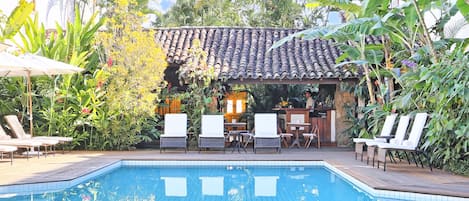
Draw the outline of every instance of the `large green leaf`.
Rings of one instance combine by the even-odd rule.
[[[326,37],[333,37],[335,33],[339,31],[346,32],[349,34],[363,34],[367,35],[370,34],[371,29],[376,23],[380,21],[379,17],[375,15],[375,16],[372,17],[355,19],[345,23],[338,25],[334,27],[326,34]]]
[[[349,58],[353,60],[357,60],[360,59],[360,55],[361,55],[359,50],[355,47],[348,45],[339,45],[339,48],[348,55]]]
[[[469,23],[469,3],[465,0],[457,0],[456,4],[459,9],[461,13]]]
[[[29,17],[27,18],[25,23],[24,24],[24,32],[19,32],[20,37],[22,41],[22,44],[17,43],[14,41],[17,45],[19,47],[25,52],[35,53],[39,51],[45,43],[46,40],[45,31],[43,24],[39,24],[39,21],[37,13],[33,18]]]
[[[13,10],[12,14],[8,17],[7,22],[4,29],[2,31],[2,36],[0,39],[0,41],[7,39],[13,38],[18,32],[26,21],[28,17],[32,12],[34,8],[34,3],[30,3],[25,0],[20,0],[19,5]]]
[[[362,4],[361,16],[364,17],[369,17],[374,16],[381,4],[383,4],[383,1],[381,0],[364,0]]]
[[[368,35],[371,31],[374,25],[378,22],[380,22],[380,18],[377,16],[370,18],[362,18],[349,21],[349,22],[338,25],[334,25],[323,27],[317,27],[298,32],[281,39],[273,44],[269,51],[280,46],[289,41],[293,40],[293,38],[298,37],[302,38],[306,40],[312,40],[318,38],[329,39],[333,39],[339,42],[345,42],[351,40],[359,41],[361,37],[357,37],[357,34],[363,34]]]
[[[366,47],[365,54],[366,55],[366,59],[370,64],[374,64],[379,65],[383,62],[384,58],[384,52],[380,49],[374,49]]]
[[[348,53],[344,53],[340,55],[335,61],[335,63],[339,63],[345,60],[349,57]]]
[[[404,21],[405,25],[410,26],[415,26],[418,21],[418,15],[416,10],[414,6],[410,5],[408,6],[403,8],[404,10],[405,16]]]
[[[366,60],[352,60],[354,61],[350,61],[342,62],[340,63],[335,65],[334,67],[341,67],[345,65],[349,65],[352,64],[360,66],[363,65],[370,63]]]
[[[316,0],[313,2],[307,3],[306,2],[305,7],[312,9],[314,9],[320,6],[326,6],[334,8],[358,15],[361,10],[362,10],[360,6],[351,2],[352,1],[334,0]]]
[[[295,38],[303,38],[306,40],[310,40],[324,36],[324,34],[329,32],[330,28],[328,27],[324,27],[320,28],[314,28],[305,30],[292,34],[277,41],[270,47],[268,51],[270,51],[275,48],[277,48],[284,44],[285,43],[294,39]]]

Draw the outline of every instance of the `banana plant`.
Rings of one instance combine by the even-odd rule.
[[[449,12],[444,12],[443,20],[455,15],[458,8],[464,13],[464,3],[459,2],[455,5],[450,6],[449,9],[445,8],[440,2],[418,1],[405,2],[397,7],[391,7],[391,1],[384,1],[374,0],[364,1],[360,10],[354,9],[357,7],[348,1],[330,1],[329,3],[321,0],[315,3],[325,6],[330,6],[345,10],[351,16],[349,21],[339,25],[308,29],[294,34],[282,39],[274,44],[271,48],[276,48],[296,37],[302,38],[308,40],[319,38],[326,39],[333,39],[339,47],[344,53],[337,61],[337,66],[358,67],[362,69],[365,77],[371,104],[375,104],[373,86],[370,77],[370,72],[376,67],[381,67],[384,65],[386,69],[390,69],[395,65],[405,66],[401,61],[408,59],[421,63],[429,63],[433,61],[438,61],[438,56],[434,47],[437,42],[428,40],[428,31],[434,27],[427,27],[421,18],[422,13],[429,12],[433,9],[438,8],[441,10],[450,10]],[[458,40],[452,39],[441,42],[441,49],[446,49],[454,43],[465,43],[467,48],[468,40]],[[369,44],[365,42],[367,38],[373,36],[381,39],[381,44]],[[385,59],[383,63],[381,58]]]
[[[24,28],[24,32],[18,32],[20,41],[14,41],[22,52],[37,53],[50,58],[86,68],[88,72],[94,72],[98,66],[99,60],[94,48],[94,38],[99,28],[103,25],[105,18],[96,19],[98,14],[93,14],[87,23],[82,24],[81,16],[78,7],[75,11],[75,21],[66,24],[66,31],[56,23],[56,32],[47,32],[43,24],[39,23],[38,16],[29,17],[25,19]],[[88,138],[88,132],[77,132],[76,128],[77,122],[82,116],[83,102],[80,98],[85,97],[84,93],[88,93],[87,96],[93,96],[97,82],[87,74],[83,75],[79,74],[77,75],[63,75],[57,76],[52,79],[45,77],[35,78],[34,87],[36,94],[35,99],[40,99],[42,104],[38,109],[40,117],[36,119],[36,125],[47,125],[40,128],[39,133],[45,133],[50,136],[58,133],[65,136],[73,136],[78,144]]]
[[[2,100],[0,100],[0,114],[9,114],[15,113],[25,114],[25,107],[20,107],[26,105],[26,99],[25,88],[21,78],[1,78],[0,83],[0,94],[2,94]],[[0,11],[0,42],[8,41],[12,41],[14,37],[21,29],[26,22],[27,18],[32,12],[34,7],[34,3],[31,3],[24,0],[20,0],[18,4],[9,16],[4,16]]]
[[[28,17],[32,12],[34,9],[34,3],[30,2],[28,2],[25,0],[20,0],[18,5],[8,17],[6,22],[4,26],[0,26],[0,42],[2,42],[6,39],[10,39],[14,37],[19,31],[23,26],[23,25]]]
[[[81,24],[82,20],[79,9],[75,9],[75,21],[72,23],[67,23],[65,32],[63,27],[56,23],[56,32],[46,33],[44,25],[39,23],[38,17],[36,14],[33,19],[29,17],[24,24],[25,33],[18,33],[21,39],[21,43],[17,42],[18,47],[20,47],[23,52],[37,53],[38,52],[43,55],[43,56],[75,65],[94,69],[97,64],[88,62],[93,55],[92,52],[94,44],[94,37],[98,30],[105,23],[105,18],[100,18],[96,22],[97,13],[93,14],[87,22],[86,24]]]
[[[337,44],[341,43],[343,45],[338,45],[341,50],[344,52],[341,57],[338,58],[336,67],[359,67],[363,70],[371,103],[373,104],[376,102],[374,97],[373,84],[370,75],[370,70],[376,66],[380,66],[385,52],[376,45],[367,43],[367,38],[371,35],[380,36],[381,34],[373,26],[379,21],[379,17],[375,16],[368,18],[363,18],[355,19],[343,24],[305,30],[294,34],[282,39],[274,44],[270,49],[276,48],[286,42],[291,40],[295,37],[299,37],[308,40],[312,40],[316,38],[329,39],[334,39]]]

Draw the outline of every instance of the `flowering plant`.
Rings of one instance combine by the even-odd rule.
[[[289,104],[289,98],[285,98],[287,99],[285,101],[283,97],[281,97],[281,99],[280,104],[279,102],[280,107],[287,107]]]

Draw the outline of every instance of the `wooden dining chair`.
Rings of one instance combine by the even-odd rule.
[[[317,148],[320,149],[320,141],[319,128],[317,124],[313,126],[310,133],[303,133],[303,136],[305,140],[305,149],[308,149],[310,146],[312,142],[316,137],[317,141]]]

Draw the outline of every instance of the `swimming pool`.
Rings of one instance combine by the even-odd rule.
[[[273,200],[363,200],[458,200],[458,198],[410,193],[383,191],[375,190],[370,188],[322,161],[313,161],[309,162],[299,161],[162,161],[121,161],[86,176],[70,181],[0,187],[0,200],[119,200]]]

